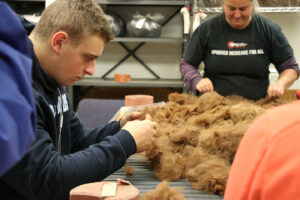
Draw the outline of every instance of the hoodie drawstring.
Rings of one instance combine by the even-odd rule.
[[[60,98],[61,111],[60,114],[59,127],[59,131],[58,146],[58,151],[61,156],[61,135],[63,124],[63,104],[61,92],[59,89],[60,88],[57,88]]]

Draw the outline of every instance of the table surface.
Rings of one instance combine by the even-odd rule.
[[[124,167],[117,171],[113,174],[109,176],[104,180],[109,181],[115,181],[119,178],[129,181],[137,188],[140,190],[141,195],[151,190],[155,189],[156,186],[162,182],[155,178],[154,173],[150,168],[148,162],[140,155],[137,154],[132,156],[127,160],[127,164],[134,168],[134,174],[131,176],[126,176],[124,169]],[[184,196],[187,200],[217,200],[224,198],[221,196],[215,195],[211,195],[205,192],[206,191],[193,190],[190,183],[185,180],[186,179],[181,179],[181,180],[169,182],[169,187],[179,187],[184,188],[182,192]]]

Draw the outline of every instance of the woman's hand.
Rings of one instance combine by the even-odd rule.
[[[208,78],[204,78],[200,80],[196,86],[196,88],[199,92],[203,93],[206,92],[210,92],[214,90],[213,85],[210,79]]]
[[[269,87],[268,88],[267,93],[269,98],[281,98],[279,97],[283,96],[284,92],[284,87],[277,83],[270,83]]]

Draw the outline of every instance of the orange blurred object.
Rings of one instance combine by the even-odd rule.
[[[296,94],[297,99],[300,99],[300,90],[298,90],[297,89]]]
[[[138,200],[139,198],[139,190],[131,184],[127,185],[124,184],[118,185],[115,192],[116,192],[114,196],[102,196],[103,193],[104,185],[112,182],[93,182],[95,183],[90,183],[81,185],[75,188],[70,191],[70,200]]]
[[[114,76],[114,80],[117,82],[130,82],[131,80],[131,75],[129,74],[115,74]]]
[[[154,99],[153,96],[149,95],[126,95],[125,98],[125,106],[138,106],[142,105],[153,104]]]

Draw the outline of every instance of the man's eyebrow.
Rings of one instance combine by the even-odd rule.
[[[85,56],[97,59],[99,56],[91,53],[88,53],[84,54]]]

